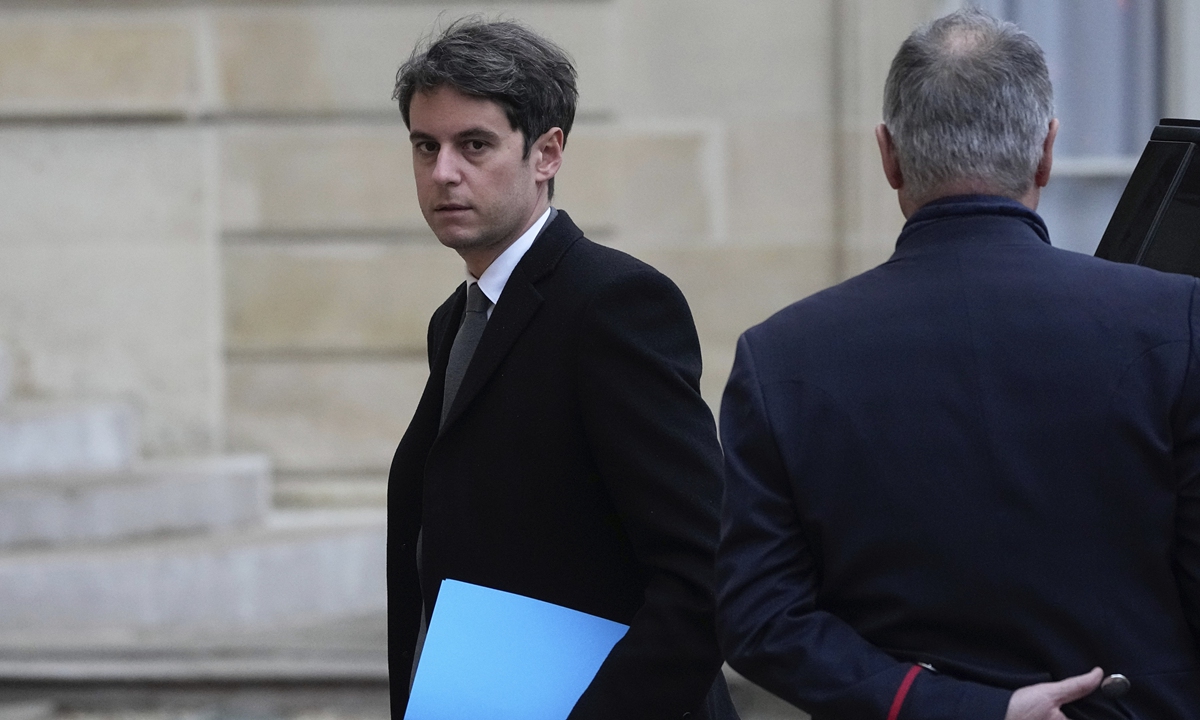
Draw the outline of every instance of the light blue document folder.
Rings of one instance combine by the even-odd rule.
[[[625,625],[522,596],[447,579],[442,584],[420,657],[405,720],[564,720],[595,675],[607,655],[629,628]]]

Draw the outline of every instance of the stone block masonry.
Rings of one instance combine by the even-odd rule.
[[[21,644],[38,637],[43,644],[72,636],[79,644],[94,636],[131,639],[154,633],[184,634],[268,627],[306,620],[345,617],[381,611],[386,605],[384,576],[385,526],[383,515],[330,517],[310,513],[294,522],[282,522],[247,531],[165,540],[35,549],[0,554],[0,594],[6,610],[0,620],[0,644]]]
[[[136,414],[128,405],[114,402],[76,403],[19,401],[0,405],[0,491],[9,482],[35,476],[56,473],[116,472],[127,468],[138,454],[139,436]]]
[[[229,530],[264,523],[270,504],[271,465],[265,456],[219,457],[209,458],[143,461],[121,472],[79,472],[50,475],[32,475],[0,483],[0,550],[38,545],[115,542],[141,537]]]

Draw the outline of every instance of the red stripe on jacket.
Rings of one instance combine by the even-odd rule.
[[[914,665],[908,672],[904,678],[894,698],[888,715],[886,720],[897,720],[904,701],[917,675],[923,669],[919,666]]]

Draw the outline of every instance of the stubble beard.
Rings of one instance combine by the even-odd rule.
[[[509,244],[516,240],[520,233],[520,219],[505,217],[500,227],[494,226],[475,228],[459,228],[452,225],[439,231],[435,229],[434,234],[442,245],[459,253],[478,253]]]
[[[459,252],[468,252],[481,251],[495,246],[503,241],[504,235],[499,231],[480,230],[475,232],[458,232],[449,229],[439,232],[435,231],[435,235],[443,246]]]

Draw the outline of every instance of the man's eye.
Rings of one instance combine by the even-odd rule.
[[[471,140],[467,142],[467,146],[469,150],[478,152],[482,150],[486,147],[486,143],[480,140]]]
[[[420,153],[428,154],[437,153],[438,148],[436,143],[426,141],[422,142],[416,143],[414,147]]]

